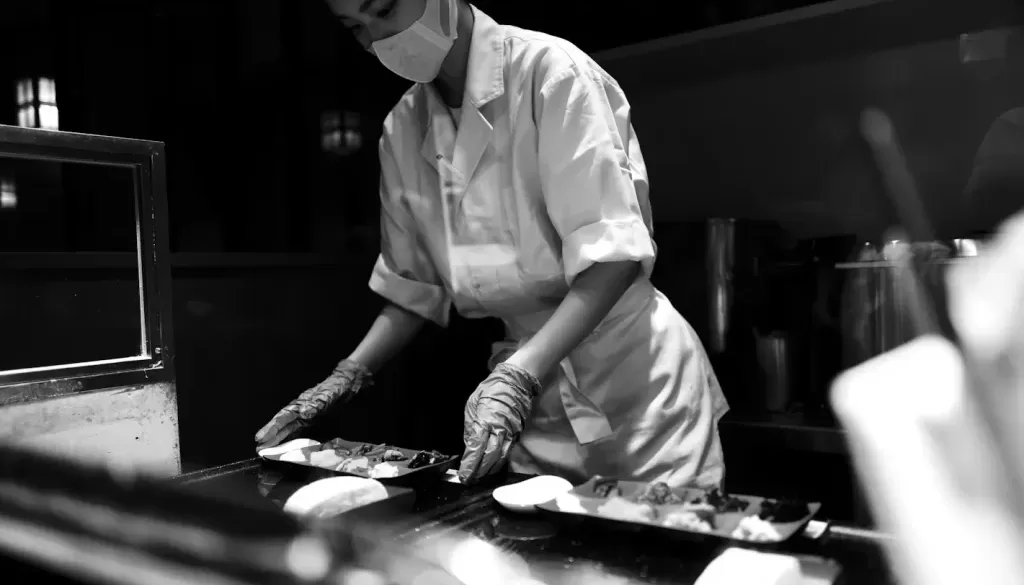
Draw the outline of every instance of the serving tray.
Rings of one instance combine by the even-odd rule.
[[[821,508],[821,504],[778,500],[748,495],[724,494],[691,488],[673,488],[660,484],[660,497],[650,498],[651,483],[611,479],[598,476],[560,496],[537,506],[538,510],[561,521],[586,521],[612,528],[660,532],[665,534],[717,539],[761,545],[770,545],[785,542],[804,529]],[[703,529],[678,523],[684,512],[693,512],[708,523]],[[743,524],[764,529],[764,532],[737,531],[745,518],[759,518]],[[646,491],[649,498],[641,498]]]
[[[408,486],[425,480],[443,480],[446,473],[459,457],[430,451],[423,451],[385,445],[334,439],[328,442],[270,455],[260,455],[263,460],[275,464],[313,468],[338,475],[348,475],[375,479],[386,485]]]

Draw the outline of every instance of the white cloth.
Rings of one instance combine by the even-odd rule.
[[[716,422],[728,408],[705,352],[694,331],[649,280],[655,258],[646,171],[623,92],[607,73],[570,43],[547,35],[498,24],[476,8],[464,102],[458,130],[432,85],[418,84],[405,94],[386,119],[381,144],[382,249],[369,284],[372,289],[394,303],[445,326],[451,303],[466,317],[498,316],[504,320],[510,341],[495,350],[501,360],[545,323],[579,274],[594,263],[633,260],[642,264],[643,273],[592,334],[564,361],[539,398],[511,459],[514,470],[558,475],[577,482],[597,473],[641,480],[661,479],[676,484],[718,484],[724,469]]]

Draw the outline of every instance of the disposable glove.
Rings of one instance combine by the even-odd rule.
[[[499,471],[507,459],[510,448],[522,432],[532,406],[532,399],[541,392],[542,386],[538,379],[525,370],[505,363],[497,365],[489,376],[478,387],[466,403],[464,414],[464,441],[466,448],[460,464],[459,477],[463,483],[473,483],[490,474]]]
[[[345,403],[361,389],[373,385],[371,372],[359,363],[345,359],[337,365],[331,375],[318,385],[305,391],[275,415],[255,436],[258,450],[275,446],[291,438],[297,433],[311,424],[317,416],[333,406]]]

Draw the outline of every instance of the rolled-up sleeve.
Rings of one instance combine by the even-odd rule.
[[[597,71],[573,64],[553,76],[541,86],[537,118],[541,185],[549,218],[562,240],[562,263],[569,285],[582,272],[595,263],[633,260],[641,263],[645,275],[650,276],[654,265],[655,247],[643,213],[649,214],[646,171],[629,120],[629,106],[620,88]]]
[[[403,190],[401,178],[395,159],[383,138],[380,143],[381,250],[368,284],[372,290],[394,304],[443,326],[447,326],[450,306],[450,298],[427,251],[419,234],[417,225],[409,209]]]

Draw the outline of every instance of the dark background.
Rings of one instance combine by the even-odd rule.
[[[156,140],[166,143],[182,456],[188,469],[251,456],[253,433],[284,403],[325,376],[357,343],[382,303],[365,288],[377,248],[377,141],[384,116],[408,85],[357,48],[319,0],[4,0],[0,10],[0,124],[16,123],[14,84],[21,77],[56,78],[62,130]],[[596,10],[594,2],[521,0],[480,4],[496,20],[565,37],[595,56],[628,92],[651,180],[660,256],[655,280],[703,336],[706,329],[702,240],[704,219],[723,216],[778,224],[789,242],[842,234],[857,240],[874,238],[895,219],[879,200],[868,159],[856,139],[857,114],[868,105],[883,106],[893,116],[936,223],[950,237],[988,228],[1021,204],[1016,194],[980,203],[965,192],[975,155],[993,119],[1024,101],[1014,81],[1024,76],[999,50],[972,64],[963,62],[961,35],[1020,23],[1014,2],[978,1],[955,9],[912,0],[842,3],[849,9],[817,13],[795,25],[776,22],[780,12],[812,3],[782,0],[674,3],[671,15],[659,3],[612,4],[618,11]],[[124,339],[139,327],[128,284],[134,276],[125,238],[110,238],[114,218],[130,207],[130,194],[107,182],[109,213],[84,216],[80,196],[66,176],[50,186],[65,195],[48,203],[49,232],[26,229],[28,203],[0,213],[0,258],[6,265],[0,293],[0,327],[26,337],[49,332],[37,353],[83,355],[105,339]],[[334,422],[346,438],[460,451],[462,403],[485,373],[489,342],[501,334],[496,322],[455,319],[449,330],[431,328]],[[780,482],[795,474],[811,492],[829,490],[848,500],[853,487],[843,456],[770,451],[744,444],[729,447],[731,475],[767,462]],[[358,112],[363,148],[343,158],[321,148],[321,116],[328,111]],[[78,253],[56,272],[14,255],[41,251]],[[621,47],[690,31],[695,35],[629,49]],[[736,402],[749,388],[725,388]],[[720,371],[723,379],[742,378],[742,372]]]

